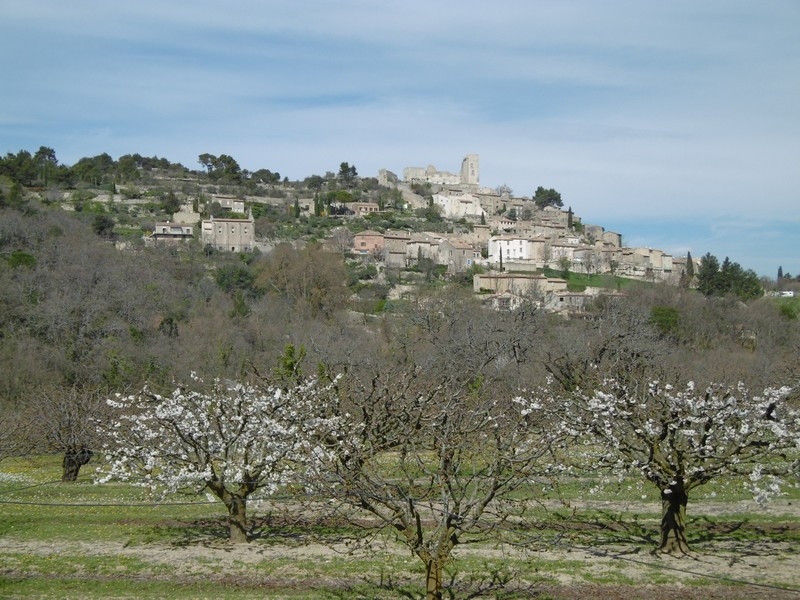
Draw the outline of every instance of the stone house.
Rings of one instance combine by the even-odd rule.
[[[253,217],[250,215],[245,219],[212,218],[201,222],[201,239],[204,244],[221,251],[242,252],[252,251],[255,246],[255,230]]]
[[[411,239],[410,234],[402,231],[388,231],[384,233],[384,260],[387,266],[405,268],[407,265],[407,246]]]
[[[488,264],[500,266],[500,251],[502,251],[502,261],[505,266],[519,270],[527,270],[541,268],[547,266],[551,255],[550,242],[543,237],[509,236],[491,237],[488,244]]]
[[[152,234],[146,239],[149,243],[169,245],[177,245],[193,239],[194,237],[193,225],[189,223],[165,222],[156,222]]]
[[[559,267],[562,259],[566,259],[571,267],[574,260],[575,252],[579,247],[578,245],[563,241],[559,241],[550,243],[550,263]]]
[[[464,241],[478,247],[487,247],[489,239],[491,238],[491,229],[489,225],[476,224],[472,226],[472,231],[459,233],[459,237]]]
[[[658,249],[644,248],[623,248],[622,256],[618,270],[619,274],[627,277],[660,281],[673,279],[673,271],[672,256]]]
[[[449,273],[461,273],[465,271],[473,265],[475,260],[475,250],[469,243],[462,241],[445,239],[439,245],[438,251],[439,251],[438,263],[447,266]]]
[[[556,292],[552,292],[545,294],[543,308],[549,312],[578,312],[582,311],[587,301],[593,297],[582,293],[570,292],[563,290]]]
[[[540,297],[549,292],[558,292],[566,290],[567,284],[565,280],[557,278],[549,278],[544,275],[536,273],[486,273],[473,275],[473,290],[477,293],[487,290],[496,294],[508,292],[514,295]]]
[[[437,265],[439,262],[439,246],[441,242],[441,238],[424,233],[411,235],[406,245],[406,264],[408,265],[417,263],[422,258],[432,259]]]
[[[602,241],[614,247],[618,248],[622,248],[622,235],[618,233],[609,231],[604,231],[602,235]]]
[[[521,236],[497,236],[489,239],[488,246],[488,259],[490,263],[495,264],[517,261],[528,261],[533,259],[529,240]]]
[[[383,255],[384,249],[384,234],[371,230],[366,230],[353,235],[353,246],[352,250],[355,254],[366,255]]]
[[[568,211],[564,211],[556,207],[547,206],[542,209],[538,216],[540,220],[541,224],[559,228],[566,228],[568,225]],[[573,222],[577,222],[580,220],[573,215]]]
[[[193,225],[200,222],[201,218],[200,213],[194,211],[193,203],[182,204],[179,212],[173,214],[171,219],[173,222]]]
[[[214,195],[212,198],[212,203],[217,201],[225,212],[230,212],[244,214],[246,210],[244,201],[236,197],[232,196]]]
[[[377,203],[369,202],[353,202],[345,205],[350,210],[357,216],[364,216],[368,214],[380,212],[380,208]]]
[[[485,213],[478,198],[474,195],[469,193],[445,193],[441,192],[432,196],[434,205],[440,208],[442,217],[455,220],[463,218],[478,221],[483,217],[485,218]]]
[[[497,311],[501,311],[514,310],[521,306],[525,300],[523,296],[518,296],[509,292],[501,292],[503,293],[492,294],[482,298],[482,304],[487,307]]]

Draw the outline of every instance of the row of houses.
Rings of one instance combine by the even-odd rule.
[[[403,231],[388,231],[384,233],[368,230],[353,235],[352,252],[356,255],[375,259],[384,263],[389,267],[405,268],[418,263],[422,259],[430,259],[436,264],[447,266],[448,272],[455,274],[463,272],[482,259],[480,248],[464,240],[446,237],[431,233],[411,233]]]
[[[451,274],[459,274],[477,263],[489,270],[509,272],[534,272],[547,268],[566,269],[573,272],[589,274],[609,273],[636,279],[671,282],[678,280],[685,269],[685,259],[673,257],[668,253],[653,248],[627,248],[622,245],[622,236],[596,225],[583,224],[571,211],[553,207],[537,208],[530,200],[510,198],[508,194],[476,189],[472,187],[445,186],[433,197],[449,218],[461,217],[473,221],[469,229],[456,236],[431,233],[412,233],[405,231],[364,231],[353,236],[352,252],[357,255],[369,255],[391,267],[406,268],[424,258],[445,266]],[[194,237],[192,224],[200,222],[201,243],[217,250],[239,252],[252,250],[256,246],[254,221],[241,199],[216,195],[212,201],[220,205],[222,216],[200,221],[200,215],[189,206],[174,215],[174,221],[157,223],[149,242],[177,243]],[[348,203],[349,213],[361,217],[380,211],[377,204],[368,202]],[[526,219],[512,219],[504,214],[490,214],[501,203],[514,207],[525,206]]]
[[[449,273],[461,273],[475,264],[500,272],[535,272],[547,268],[565,269],[575,273],[594,274],[608,273],[635,279],[672,282],[684,272],[686,259],[674,257],[658,249],[646,248],[627,248],[621,246],[621,236],[612,232],[599,234],[595,243],[589,243],[579,234],[562,232],[548,237],[523,235],[488,235],[488,227],[470,236],[451,237],[430,233],[411,233],[403,231],[388,231],[384,233],[370,230],[353,235],[352,252],[357,255],[369,256],[391,267],[407,267],[414,264],[421,258],[431,259],[438,264],[447,266]],[[488,255],[482,256],[485,248]]]
[[[195,224],[200,224],[200,238],[203,245],[220,251],[241,252],[249,252],[255,248],[255,229],[253,216],[246,208],[244,201],[233,197],[215,196],[213,202],[219,204],[222,216],[202,220],[200,215],[192,205],[184,205],[179,212],[173,215],[174,220],[155,223],[152,233],[144,239],[148,244],[176,245],[195,239]]]

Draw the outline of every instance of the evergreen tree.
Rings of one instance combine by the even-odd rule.
[[[694,263],[690,253],[688,251],[686,261],[686,266],[684,271],[681,276],[679,286],[686,289],[690,288],[694,279]]]
[[[533,200],[539,209],[542,209],[548,206],[560,208],[563,206],[563,201],[561,197],[561,194],[554,189],[546,189],[541,186],[539,186],[534,193]]]
[[[707,296],[713,295],[718,291],[717,286],[717,277],[719,270],[719,262],[717,258],[709,253],[706,253],[701,259],[697,276],[697,290]]]
[[[706,296],[719,296],[734,295],[743,300],[750,300],[763,295],[763,289],[760,284],[757,274],[751,269],[745,270],[737,263],[726,257],[721,266],[714,255],[707,253],[701,260],[697,278],[697,289]]]

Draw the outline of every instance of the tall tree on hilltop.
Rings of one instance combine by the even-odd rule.
[[[356,177],[358,176],[357,171],[355,165],[350,166],[348,162],[341,162],[339,172],[337,176],[344,186],[348,188],[352,187]]]
[[[687,252],[686,265],[685,269],[681,276],[679,284],[681,288],[687,288],[691,287],[695,275],[694,264],[692,257],[690,252]]]
[[[46,188],[49,184],[51,175],[58,163],[55,152],[52,148],[41,146],[34,156],[34,159],[39,168],[40,178]]]
[[[751,269],[745,270],[737,263],[726,257],[721,265],[716,257],[708,253],[701,259],[700,266],[697,277],[697,290],[707,296],[722,296],[731,295],[736,296],[743,300],[751,300],[763,295],[763,289],[760,284],[757,274]]]
[[[718,282],[719,262],[717,258],[710,253],[706,253],[701,259],[697,276],[698,283],[697,288],[700,292],[707,296],[714,295],[718,292],[719,288]]]
[[[533,199],[534,202],[539,209],[542,209],[548,206],[559,208],[563,207],[563,201],[561,197],[561,194],[554,189],[546,189],[539,185],[536,190]]]

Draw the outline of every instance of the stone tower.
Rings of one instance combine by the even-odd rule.
[[[462,185],[463,184],[479,186],[479,158],[477,154],[469,154],[463,159],[462,163],[460,177]]]

